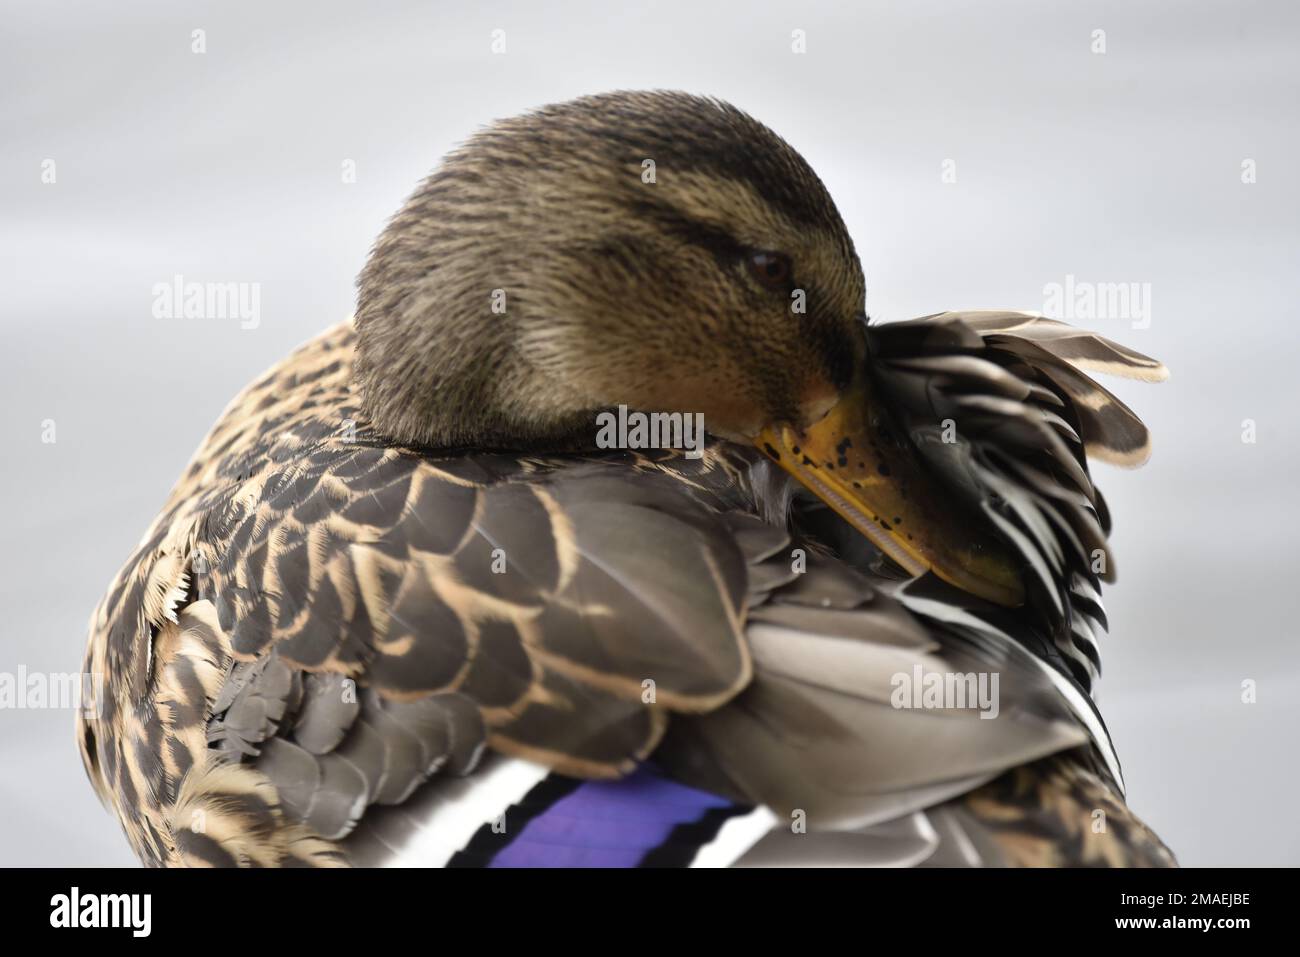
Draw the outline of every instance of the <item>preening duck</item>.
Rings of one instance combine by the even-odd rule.
[[[886,325],[867,321],[862,265],[826,187],[790,145],[746,114],[718,100],[659,92],[595,95],[493,124],[446,157],[384,229],[361,275],[355,320],[327,329],[244,390],[223,413],[92,618],[85,670],[104,677],[97,715],[79,719],[78,737],[89,776],[147,865],[409,864],[487,866],[819,863],[965,865],[1171,865],[1171,853],[1125,805],[1120,763],[1091,695],[1100,664],[1101,583],[1113,579],[1108,512],[1089,470],[1091,458],[1136,466],[1150,453],[1143,423],[1089,373],[1163,379],[1161,363],[1063,323],[1017,312],[947,313]],[[707,433],[698,448],[606,447],[596,423],[614,412],[664,427],[622,436],[627,447],[700,415]]]

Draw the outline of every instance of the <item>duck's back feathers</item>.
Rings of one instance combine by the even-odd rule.
[[[991,861],[1031,863],[1049,853],[1017,844],[1003,811],[1027,794],[1026,829],[1041,834],[1043,813],[1073,815],[1087,803],[1079,784],[1105,736],[1053,682],[1029,632],[969,629],[893,597],[897,581],[831,553],[795,522],[793,531],[771,519],[803,508],[754,453],[716,442],[696,461],[675,453],[534,457],[392,448],[370,430],[350,391],[353,332],[341,326],[300,350],[232,402],[94,618],[87,670],[107,674],[101,719],[84,723],[82,745],[88,768],[146,862],[170,864],[410,863],[413,850],[438,844],[425,863],[492,863],[511,839],[472,837],[521,800],[535,817],[540,799],[523,800],[548,777],[632,782],[565,803],[547,828],[608,799],[613,813],[671,823],[672,840],[642,848],[647,863],[689,858],[725,831],[731,848],[700,860],[737,858],[773,824],[852,832],[883,862],[891,834],[929,812],[925,859],[941,859],[963,828]],[[899,703],[899,675],[998,676],[993,720],[978,699],[936,710]],[[1029,408],[1050,405],[1046,386],[979,356],[930,370],[938,383],[964,382],[977,370],[991,393]],[[1130,832],[1112,827],[1108,837],[1086,838],[1087,858],[1118,859],[1129,853]],[[999,784],[1008,772],[1068,753],[1072,768]],[[1098,522],[1091,487],[1077,482],[1064,505]],[[647,786],[645,775],[669,776],[672,787]],[[1083,824],[1071,818],[1058,826],[1077,837]],[[1110,794],[1104,760],[1095,786]],[[687,800],[678,787],[712,797]]]
[[[746,578],[743,555],[717,517],[674,487],[626,469],[615,477],[589,471],[509,470],[486,458],[439,463],[397,450],[347,444],[330,438],[304,459],[271,471],[257,489],[245,488],[216,511],[202,538],[212,553],[211,572],[196,579],[198,596],[211,599],[237,659],[276,657],[285,667],[347,676],[384,700],[410,702],[453,689],[477,703],[490,723],[494,747],[536,757],[573,773],[609,775],[628,770],[656,744],[663,729],[664,713],[641,702],[648,693],[667,709],[705,711],[733,695],[749,678],[748,652],[739,632]]]

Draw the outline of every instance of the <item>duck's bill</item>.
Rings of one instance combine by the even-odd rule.
[[[865,381],[845,395],[824,419],[804,431],[781,425],[763,430],[754,443],[907,572],[918,575],[930,570],[947,582],[997,604],[1012,606],[1024,603],[1025,595],[1017,560],[980,519],[958,504],[953,490],[945,489],[913,447],[894,433],[887,415],[873,399]]]

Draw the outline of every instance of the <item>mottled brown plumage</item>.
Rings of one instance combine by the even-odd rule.
[[[389,224],[361,278],[357,320],[325,331],[244,390],[223,414],[93,617],[85,669],[106,676],[100,715],[78,727],[86,768],[143,862],[170,865],[327,865],[372,860],[385,843],[383,806],[409,806],[493,753],[526,759],[577,777],[615,778],[649,757],[683,782],[781,813],[805,813],[812,831],[843,836],[842,849],[918,814],[933,818],[931,863],[1058,864],[1170,863],[1168,852],[1122,804],[1117,764],[1089,696],[1103,623],[1093,551],[1104,548],[1110,520],[1088,474],[1086,453],[1132,463],[1145,454],[1146,430],[1080,368],[1160,378],[1159,364],[1093,336],[1019,314],[951,314],[894,326],[863,326],[863,276],[827,191],[789,145],[731,106],[678,94],[617,94],[569,103],[488,128],[450,157]],[[911,576],[773,466],[753,438],[774,424],[815,434],[817,416],[866,376],[892,429],[879,460],[910,463],[891,483],[932,483],[961,509],[961,535],[1012,555],[1026,604],[1002,609],[932,575]],[[985,721],[969,709],[918,713],[890,705],[890,676],[913,667],[1001,673],[1003,721]],[[676,450],[597,450],[593,416],[620,403],[644,411],[702,411],[711,433],[700,459]],[[754,281],[752,252],[788,255],[809,311],[791,314],[789,290]],[[952,415],[962,423],[956,449],[931,448],[931,430]],[[874,517],[890,536],[910,536],[898,517]],[[946,859],[955,846],[980,848],[978,859]],[[645,158],[656,160],[656,183],[641,179]],[[495,289],[505,290],[505,313],[491,311]],[[1090,829],[1100,807],[1110,828]]]

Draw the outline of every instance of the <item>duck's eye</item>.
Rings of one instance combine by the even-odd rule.
[[[791,262],[788,256],[780,253],[768,251],[760,251],[751,254],[749,260],[751,272],[759,283],[770,289],[783,289],[790,280],[792,272]]]

